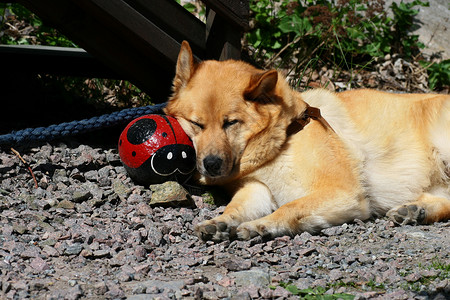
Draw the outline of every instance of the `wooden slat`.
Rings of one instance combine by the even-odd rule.
[[[220,60],[233,59],[240,59],[241,53],[241,34],[235,27],[228,24],[223,17],[217,14],[211,9],[208,14],[207,23],[207,50],[208,59],[216,59]]]
[[[39,45],[4,45],[0,44],[0,52],[6,54],[14,53],[28,55],[34,54],[36,53],[41,56],[69,57],[76,57],[89,59],[92,58],[93,60],[93,56],[88,53],[83,49],[79,48],[63,47],[45,46]]]
[[[125,40],[139,52],[146,54],[158,55],[160,57],[154,62],[164,68],[170,67],[176,59],[181,44],[175,40],[154,24],[122,0],[79,0],[78,4],[95,17],[100,19],[105,23],[109,25],[109,30],[114,31],[116,35],[120,36]]]
[[[47,46],[25,45],[0,45],[0,56],[2,59],[2,68],[11,72],[23,72],[23,70],[36,73],[49,73],[61,75],[80,76],[87,76],[103,78],[119,78],[119,75],[103,64],[90,54],[84,50],[79,48],[57,47]]]
[[[138,11],[147,19],[151,21],[166,33],[179,42],[185,40],[189,41],[191,47],[194,53],[200,57],[203,57],[205,52],[205,24],[196,18],[174,0],[154,0],[150,1],[146,0],[125,0],[127,3]]]
[[[247,31],[249,28],[248,20],[249,16],[249,1],[235,0],[202,0],[206,5],[208,7],[212,9],[226,20],[233,23],[233,25],[238,27],[240,31]]]

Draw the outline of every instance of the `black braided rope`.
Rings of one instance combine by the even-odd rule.
[[[0,145],[12,146],[13,145],[26,143],[48,141],[68,136],[71,136],[117,125],[126,122],[128,122],[138,117],[149,114],[161,113],[166,103],[156,105],[124,109],[123,110],[87,119],[80,120],[51,125],[47,127],[29,128],[23,130],[15,131],[4,135],[0,135]]]

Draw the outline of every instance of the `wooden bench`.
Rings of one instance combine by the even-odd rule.
[[[207,10],[206,24],[197,19],[174,0],[16,0],[40,17],[49,25],[59,30],[84,50],[67,48],[8,46],[0,46],[0,54],[3,62],[7,62],[7,67],[23,70],[28,69],[33,71],[80,75],[95,77],[117,77],[129,80],[153,97],[157,103],[165,101],[170,93],[171,81],[174,75],[175,64],[182,39],[189,41],[197,59],[217,59],[240,58],[242,33],[248,29],[249,0],[204,0]]]

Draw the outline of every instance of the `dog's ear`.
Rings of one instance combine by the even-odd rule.
[[[193,74],[195,69],[195,65],[193,56],[192,51],[187,41],[182,41],[181,48],[178,56],[176,68],[176,73],[175,77],[173,81],[173,87],[172,89],[174,93],[177,93],[181,88],[185,86]]]
[[[253,74],[251,77],[249,85],[244,93],[244,98],[248,100],[270,101],[271,97],[274,93],[275,88],[278,80],[278,72],[275,70],[271,70],[269,71],[263,71]]]

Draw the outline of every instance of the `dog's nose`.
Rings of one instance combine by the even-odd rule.
[[[220,157],[212,155],[208,155],[208,156],[204,158],[203,162],[203,166],[210,176],[216,176],[221,175],[221,170],[223,161]]]

